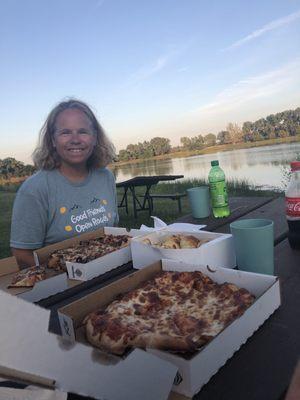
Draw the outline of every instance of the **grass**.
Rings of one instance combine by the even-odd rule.
[[[10,186],[9,191],[0,190],[0,210],[1,214],[0,223],[0,258],[2,258],[10,256],[9,240],[10,234],[11,217],[13,202],[16,194]],[[143,224],[153,226],[153,221],[148,211],[144,211],[138,212],[138,218],[134,220],[131,196],[129,196],[129,214],[126,215],[125,208],[119,208],[120,219],[119,226],[129,228],[138,228]],[[154,202],[154,209],[152,214],[160,218],[167,223],[174,222],[179,216],[177,201],[155,199]],[[229,196],[274,196],[274,191],[259,191],[255,190],[248,185],[247,181],[230,181],[227,183]],[[184,193],[187,188],[208,184],[203,180],[193,180],[171,183],[163,183],[156,185],[152,193]],[[182,199],[182,215],[189,214],[190,210],[187,197]],[[143,187],[137,187],[137,194],[143,195]],[[120,201],[123,191],[124,190],[118,189],[118,197]]]
[[[0,221],[0,258],[9,257],[10,255],[9,241],[11,220],[12,207],[15,196],[15,192],[0,192],[0,216],[1,214]]]

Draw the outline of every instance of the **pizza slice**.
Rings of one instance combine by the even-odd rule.
[[[19,271],[14,275],[10,284],[7,288],[26,287],[32,287],[34,286],[36,282],[41,281],[46,279],[46,272],[44,267],[31,267],[31,268]]]

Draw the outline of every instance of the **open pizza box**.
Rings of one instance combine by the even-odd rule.
[[[7,288],[10,284],[15,273],[20,270],[17,263],[15,257],[9,257],[0,260],[0,289],[10,294],[21,298],[30,302],[36,302],[40,300],[44,299],[52,295],[62,292],[67,289],[77,284],[77,282],[73,281],[69,281],[66,273],[60,273],[58,274],[52,271],[48,270],[47,273],[47,279],[36,283],[33,287]]]
[[[255,302],[246,310],[244,314],[231,323],[203,348],[192,356],[186,358],[168,352],[151,349],[146,350],[159,358],[170,362],[178,368],[178,372],[174,381],[173,391],[186,396],[191,397],[201,389],[218,370],[264,322],[280,305],[280,291],[278,278],[273,276],[245,272],[224,268],[213,268],[196,264],[187,264],[179,261],[169,260],[161,260],[90,294],[58,310],[58,314],[62,335],[71,342],[77,341],[86,343],[82,321],[87,314],[108,304],[120,294],[124,293],[136,287],[142,282],[151,278],[158,272],[162,270],[181,271],[192,271],[199,270],[218,283],[230,282],[251,292],[256,298]],[[107,359],[115,360],[120,358],[112,355],[106,355]]]
[[[103,274],[132,260],[131,249],[129,244],[128,246],[121,248],[101,257],[86,263],[66,262],[69,279],[82,281],[86,281]],[[119,235],[127,235],[133,237],[143,234],[139,229],[133,229],[127,232],[126,228],[109,227],[105,227],[94,231],[85,233],[72,238],[42,248],[35,251],[34,254],[35,260],[37,265],[43,264],[47,259],[49,254],[58,249],[64,249],[77,244],[82,240],[88,240],[98,238],[106,234]]]
[[[134,400],[164,400],[168,398],[177,369],[174,365],[142,350],[137,350],[131,353],[127,358],[116,363],[111,363],[102,357],[97,350],[80,343],[69,344],[62,337],[48,332],[48,328],[50,312],[35,305],[1,291],[0,292],[0,318],[1,322],[0,339],[0,374],[6,379],[26,382],[91,397],[96,399],[117,400],[129,399]]]
[[[216,267],[234,268],[236,265],[236,259],[232,234],[215,233],[201,230],[188,230],[170,229],[167,227],[132,239],[131,244],[131,249],[134,269],[140,269],[150,264],[162,259],[170,259],[192,263],[196,260],[201,264],[209,265]],[[205,239],[210,240],[197,248],[177,249],[171,249],[161,248],[150,244],[144,243],[144,239],[149,239],[153,243],[157,243],[174,234],[191,235],[201,240]]]

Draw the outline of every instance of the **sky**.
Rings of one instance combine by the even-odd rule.
[[[139,143],[157,136],[168,137],[173,145],[179,145],[181,137],[220,132],[230,122],[241,124],[245,121],[253,121],[267,115],[300,106],[300,1],[292,0],[150,0],[0,0],[0,158],[13,157],[26,163],[31,163],[31,154],[37,143],[39,131],[49,112],[57,103],[70,97],[75,97],[89,103],[106,132],[119,151],[131,143]]]

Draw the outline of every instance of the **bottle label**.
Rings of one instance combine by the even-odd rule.
[[[286,197],[286,215],[292,217],[300,217],[300,197],[298,198],[296,198]]]
[[[227,192],[226,185],[225,181],[218,181],[220,182],[215,182],[210,184],[210,191],[211,195],[212,207],[224,207],[228,205],[228,197]]]

